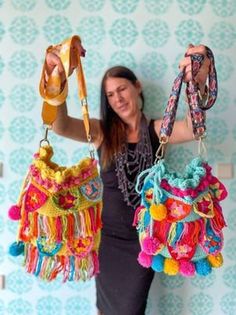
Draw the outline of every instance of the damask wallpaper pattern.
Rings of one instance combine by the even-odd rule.
[[[99,117],[99,84],[103,73],[110,65],[121,64],[126,65],[135,71],[142,82],[146,100],[145,111],[151,117],[161,117],[175,76],[178,71],[178,63],[189,43],[197,44],[202,43],[212,48],[215,54],[219,85],[219,96],[216,105],[207,114],[207,144],[209,162],[216,168],[219,162],[236,164],[236,127],[235,116],[236,96],[235,92],[236,72],[235,67],[236,45],[236,0],[45,0],[0,0],[0,160],[4,166],[3,176],[0,180],[0,274],[6,275],[6,289],[0,291],[0,314],[19,315],[96,315],[94,282],[62,284],[60,280],[50,283],[45,283],[25,274],[21,266],[21,258],[14,260],[8,254],[8,244],[14,240],[17,225],[7,219],[8,206],[16,201],[24,175],[42,136],[43,130],[40,114],[41,102],[38,91],[38,86],[45,49],[51,44],[56,44],[72,34],[79,34],[87,51],[86,57],[83,61],[88,85],[89,100],[91,116]],[[229,191],[229,198],[223,205],[228,227],[225,231],[224,266],[205,278],[198,277],[186,279],[179,276],[169,277],[162,274],[156,275],[148,301],[147,315],[236,315],[236,206],[236,179],[228,180],[223,180]],[[50,140],[55,149],[55,161],[67,165],[75,163],[87,152],[87,146],[50,134]],[[177,145],[169,148],[169,162],[179,170],[197,153],[196,143],[185,145]],[[75,83],[72,79],[68,104],[69,112],[77,117],[81,116]],[[178,116],[182,118],[186,109],[183,97],[181,97]]]

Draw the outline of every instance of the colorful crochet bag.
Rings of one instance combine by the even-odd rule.
[[[201,155],[193,159],[186,167],[184,174],[179,174],[169,170],[164,157],[164,149],[172,132],[184,73],[184,71],[175,79],[162,123],[160,135],[160,146],[156,155],[157,159],[152,167],[144,171],[139,175],[136,187],[137,192],[141,195],[141,204],[136,210],[134,222],[138,232],[141,248],[138,258],[139,263],[146,268],[150,267],[157,272],[163,272],[169,275],[180,274],[187,277],[197,274],[205,276],[210,273],[213,267],[220,267],[223,262],[221,251],[223,243],[222,229],[226,226],[220,203],[227,195],[225,187],[212,173],[211,168],[207,162]],[[205,135],[205,109],[209,108],[214,104],[217,94],[217,78],[212,51],[207,47],[207,54],[211,61],[209,79],[209,95],[206,103],[200,98],[198,87],[194,79],[200,68],[204,57],[200,55],[191,56],[193,80],[187,84],[186,93],[192,120],[194,136],[199,142],[201,154],[203,147],[202,139]],[[143,183],[140,190],[140,183]]]
[[[89,279],[99,271],[99,266],[97,254],[100,240],[102,197],[102,183],[98,173],[97,162],[94,158],[92,149],[90,156],[83,159],[75,165],[69,167],[59,166],[52,161],[53,151],[47,139],[48,127],[45,137],[40,143],[39,151],[35,154],[22,188],[17,205],[12,206],[9,210],[10,219],[19,220],[17,240],[10,247],[9,251],[13,256],[24,255],[24,263],[26,271],[46,280],[52,280],[62,273],[63,281],[84,280]],[[48,84],[45,84],[45,67],[44,65],[40,86],[40,92],[44,99],[42,114],[44,124],[50,126],[56,118],[57,106],[65,101],[68,93],[68,84],[67,80],[61,93],[61,82],[56,68],[48,79]],[[82,66],[78,55],[77,75],[85,125],[88,142],[91,142],[89,123],[88,107],[86,99],[87,94]],[[61,44],[60,56],[68,80],[69,73],[70,52],[76,41],[81,41],[77,35]]]

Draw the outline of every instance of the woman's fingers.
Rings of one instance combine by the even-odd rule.
[[[50,75],[56,66],[58,67],[58,71],[61,76],[62,82],[65,78],[65,73],[63,65],[60,58],[60,52],[62,45],[60,44],[58,45],[52,46],[47,53],[45,58],[46,62],[46,70],[48,75]],[[70,55],[70,65],[69,74],[70,76],[73,72],[73,71],[78,65],[77,55],[79,54],[81,56],[85,56],[86,51],[79,40],[75,40],[71,48]]]
[[[203,63],[197,74],[195,78],[195,81],[201,85],[205,84],[206,81],[208,77],[209,72],[210,60],[207,58],[205,58]]]
[[[180,61],[179,66],[180,71],[184,71],[184,81],[186,82],[190,82],[188,81],[192,80],[192,75],[191,58],[190,56],[194,54],[199,54],[204,55],[204,60],[200,69],[195,78],[194,77],[195,81],[201,85],[205,84],[206,81],[208,76],[209,70],[210,61],[206,54],[206,47],[203,45],[194,46],[190,44],[187,49],[185,55],[185,57]]]
[[[52,73],[56,66],[58,67],[58,71],[60,75],[61,79],[61,82],[64,82],[65,78],[65,73],[64,68],[62,64],[61,60],[58,55],[58,54],[55,53],[55,51],[53,52],[48,52],[46,55],[45,61],[46,69],[47,74],[50,75]]]
[[[187,56],[195,54],[200,54],[206,56],[206,47],[203,45],[193,46],[195,45],[190,44],[186,51],[186,54],[185,55]]]
[[[186,57],[184,58],[180,61],[179,66],[180,71],[183,71],[185,68],[185,71],[188,66],[189,68],[189,64],[191,67],[191,59],[190,57]]]

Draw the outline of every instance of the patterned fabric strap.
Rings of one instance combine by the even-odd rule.
[[[59,57],[61,60],[64,70],[66,78],[66,83],[61,82],[61,79],[59,73],[57,65],[51,74],[46,78],[46,61],[44,64],[41,78],[39,87],[40,95],[43,97],[44,101],[42,109],[42,118],[45,125],[51,126],[55,120],[57,116],[57,106],[58,106],[64,103],[68,95],[68,80],[70,68],[71,53],[76,41],[82,42],[81,41],[79,36],[73,36],[60,44],[60,50]],[[91,140],[89,118],[87,99],[87,93],[85,79],[82,66],[81,60],[79,54],[77,54],[77,60],[78,64],[76,69],[76,73],[78,85],[79,97],[81,102],[84,124],[88,141],[89,143]],[[47,50],[48,53],[53,50],[52,45]]]
[[[196,54],[191,56],[192,69],[192,80],[186,84],[186,91],[187,99],[189,106],[191,116],[193,128],[193,133],[196,139],[198,139],[204,136],[206,130],[205,121],[205,110],[211,108],[215,102],[217,97],[217,75],[215,67],[214,58],[212,51],[206,46],[207,53],[207,57],[210,59],[210,63],[208,79],[209,83],[208,94],[208,98],[206,102],[201,97],[199,91],[198,85],[194,79],[199,71],[204,59],[204,56],[200,54]],[[184,74],[184,69],[177,77],[174,82],[172,89],[167,105],[163,118],[160,134],[160,138],[161,142],[166,143],[172,132],[173,127],[176,116],[177,108],[183,80]]]

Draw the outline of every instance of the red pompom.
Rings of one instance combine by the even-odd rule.
[[[8,211],[8,215],[11,220],[20,220],[21,218],[21,210],[19,206],[15,205],[13,205],[13,207],[12,205]]]

